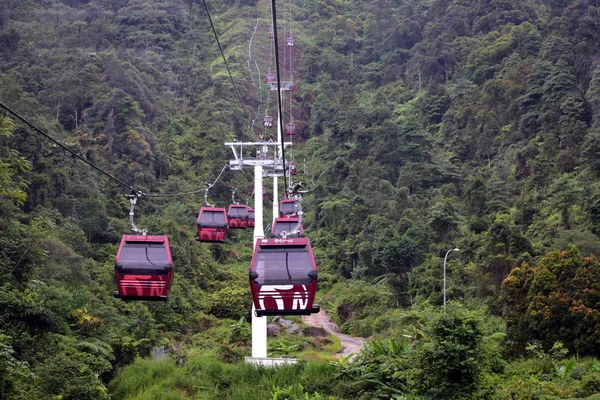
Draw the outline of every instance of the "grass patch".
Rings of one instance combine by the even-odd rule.
[[[304,350],[297,356],[301,359],[306,360],[319,360],[329,362],[338,361],[340,357],[337,353],[339,353],[343,348],[343,346],[340,339],[334,336],[330,335],[326,337],[334,343],[325,345],[321,348],[315,348]]]
[[[282,395],[288,392],[301,395],[293,398],[322,398],[316,394],[332,396],[331,378],[339,372],[337,367],[325,361],[299,362],[298,364],[267,368],[241,362],[234,364],[223,363],[207,354],[190,357],[182,368],[175,367],[175,360],[156,361],[137,359],[133,364],[123,368],[109,386],[111,397],[116,400],[177,400],[192,399],[215,400],[262,400],[274,398],[275,393]]]

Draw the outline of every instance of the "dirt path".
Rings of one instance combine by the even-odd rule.
[[[324,328],[328,333],[339,338],[343,346],[342,351],[338,353],[341,358],[345,357],[351,354],[354,354],[353,359],[366,342],[366,339],[354,337],[339,332],[338,328],[330,319],[329,315],[322,309],[319,313],[301,317],[303,322],[311,326]]]

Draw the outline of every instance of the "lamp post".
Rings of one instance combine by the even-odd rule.
[[[445,258],[444,256],[443,271],[443,304],[445,307],[446,301],[446,266],[447,258],[450,252],[453,251],[459,251],[458,247],[453,249],[449,249],[446,253]]]

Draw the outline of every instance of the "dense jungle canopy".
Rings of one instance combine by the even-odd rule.
[[[256,140],[256,135],[275,136],[259,122],[250,127],[259,106],[275,110],[276,99],[258,82],[272,65],[269,32],[272,3],[265,0],[4,0],[0,2],[0,100],[73,151],[118,178],[148,193],[198,193],[176,197],[142,197],[136,210],[136,223],[152,232],[169,236],[176,274],[168,303],[125,302],[113,297],[115,255],[122,235],[130,232],[128,190],[82,163],[6,112],[0,110],[0,399],[580,399],[600,392],[600,11],[595,0],[289,0],[278,4],[278,29],[293,31],[296,41],[288,72],[297,87],[287,101],[298,130],[289,152],[309,193],[304,196],[304,229],[312,241],[319,270],[319,304],[329,311],[343,332],[372,339],[354,362],[324,355],[327,349],[290,334],[270,339],[269,350],[274,355],[308,355],[300,364],[270,370],[243,364],[242,357],[249,355],[251,297],[246,276],[251,253],[252,231],[232,232],[224,245],[198,243],[194,239],[205,182],[212,182],[232,156],[224,141]],[[231,200],[231,187],[244,202],[253,192],[252,170],[226,171],[210,191],[210,201],[225,207]],[[442,264],[448,249],[461,249],[447,256],[447,297],[451,301],[443,308]],[[152,347],[165,345],[168,360],[158,362],[149,359]],[[231,73],[227,71],[205,9],[209,10]],[[306,341],[314,350],[301,352]]]

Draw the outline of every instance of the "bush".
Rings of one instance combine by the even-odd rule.
[[[419,355],[419,362],[421,369],[418,376],[418,386],[420,391],[426,398],[449,399],[453,400],[471,398],[471,395],[477,391],[484,371],[485,358],[482,343],[483,334],[479,326],[479,322],[473,313],[463,308],[459,303],[451,302],[446,305],[443,312],[434,318],[427,328],[427,333],[431,341],[425,344]]]

